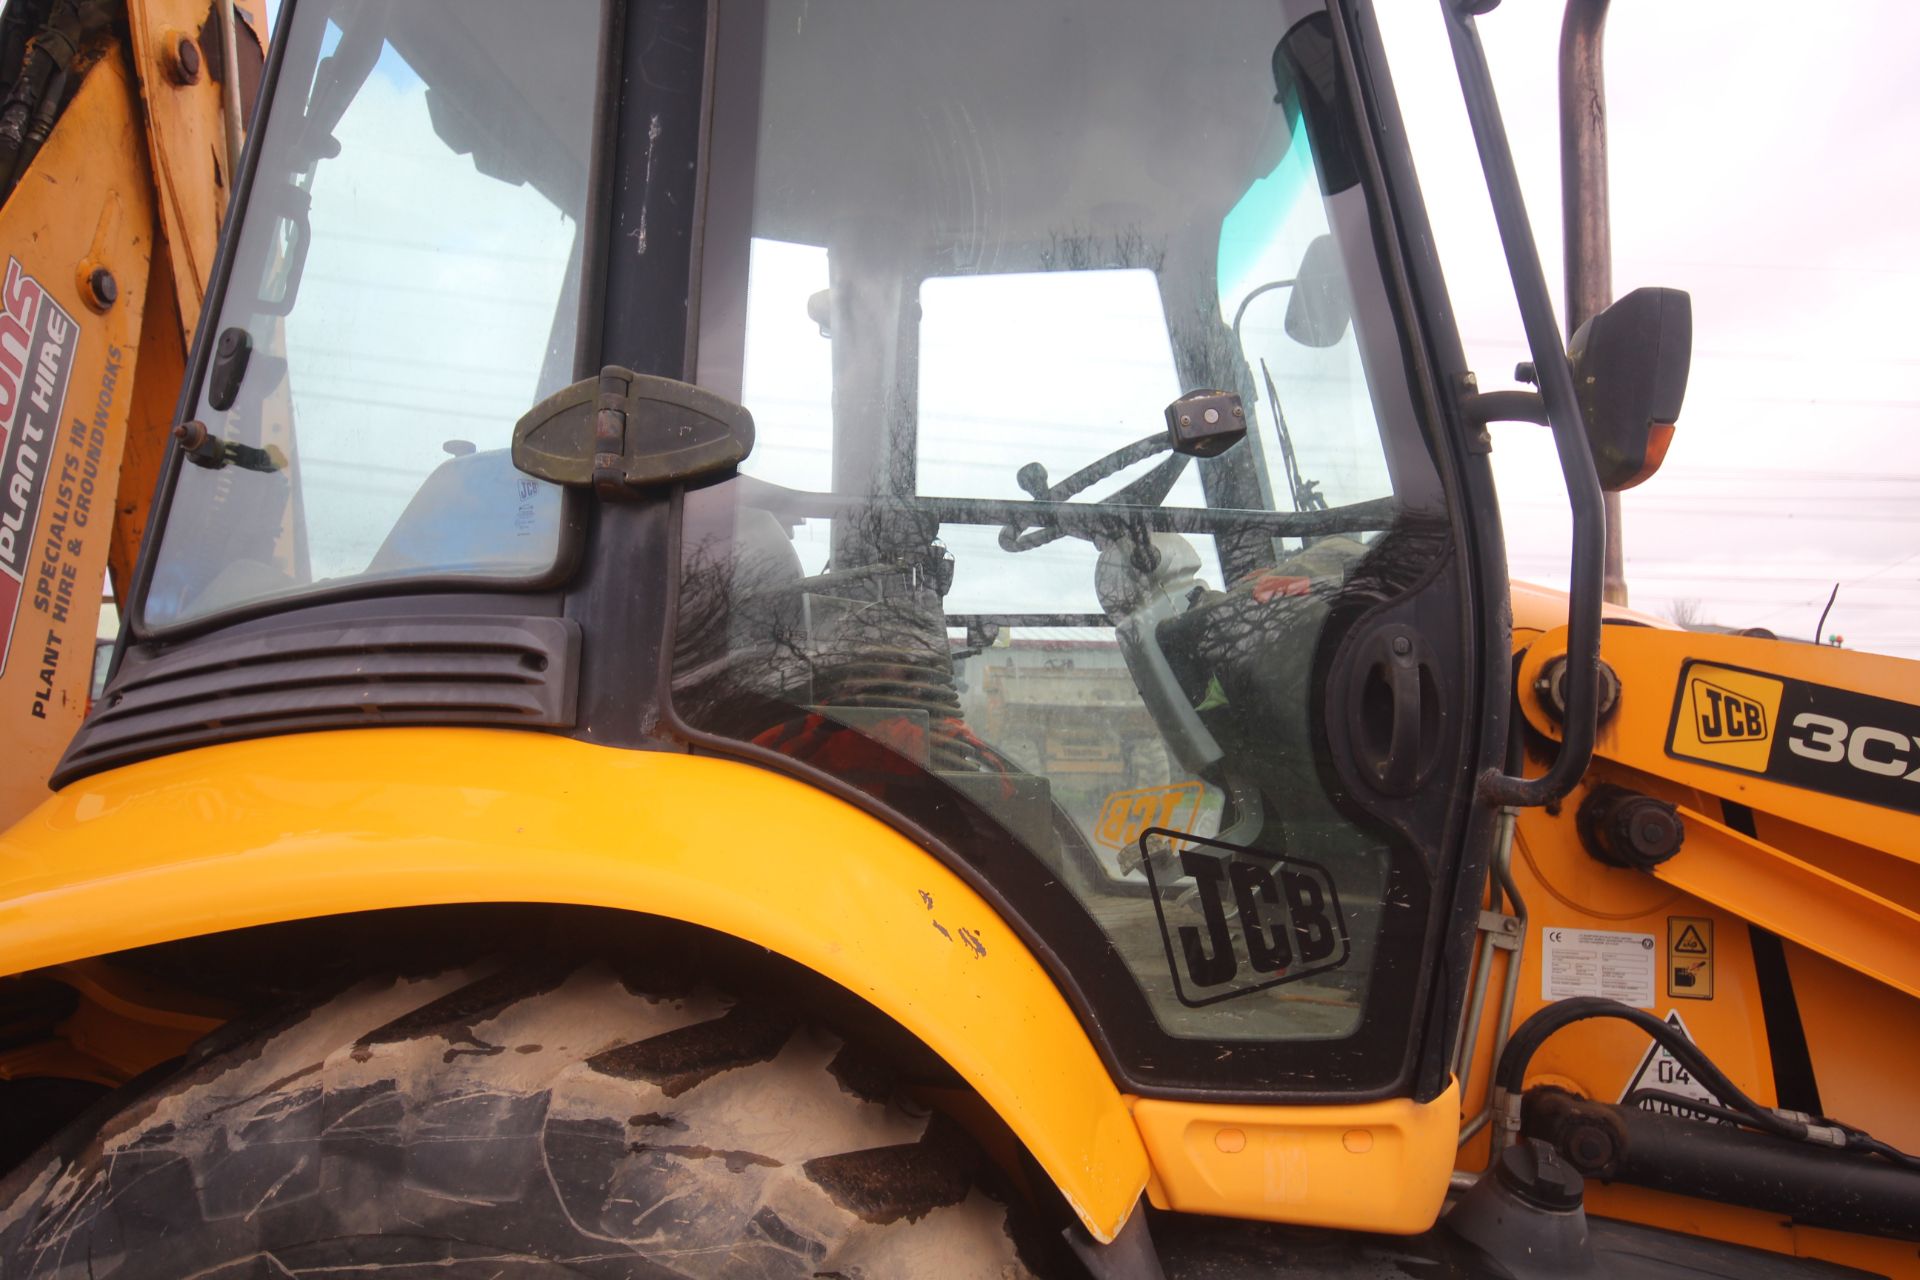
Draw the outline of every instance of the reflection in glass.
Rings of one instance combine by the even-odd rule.
[[[176,624],[316,588],[421,577],[529,579],[552,565],[558,544],[559,492],[512,470],[505,451],[517,415],[573,377],[580,218],[585,198],[598,10],[591,0],[528,7],[503,1],[389,0],[343,6],[312,0],[297,6],[219,325],[247,332],[254,350],[232,408],[198,407],[214,438],[262,450],[268,466],[181,467],[143,612],[148,625]]]

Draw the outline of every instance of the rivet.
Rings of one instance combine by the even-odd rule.
[[[1210,407],[1204,411],[1203,417],[1206,423],[1210,425],[1219,423],[1220,415],[1218,409]]]
[[[1247,1144],[1247,1138],[1243,1130],[1232,1128],[1223,1128],[1215,1132],[1215,1144],[1218,1150],[1224,1153],[1233,1154],[1244,1150]]]

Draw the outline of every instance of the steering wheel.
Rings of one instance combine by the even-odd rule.
[[[1104,479],[1150,457],[1174,449],[1170,433],[1162,431],[1108,454],[1050,487],[1047,471],[1039,462],[1028,463],[1017,472],[1017,483],[1037,502],[1062,503]],[[1025,552],[1048,544],[1066,535],[1082,536],[1102,546],[1125,535],[1127,521],[1117,515],[1110,528],[1099,521],[1086,532],[1064,529],[1053,516],[1041,515],[1036,526],[1028,528],[1017,520],[1009,520],[999,532],[999,546],[1007,552]],[[1156,507],[1162,504],[1190,461],[1190,455],[1176,452],[1141,477],[1110,494],[1097,505]]]

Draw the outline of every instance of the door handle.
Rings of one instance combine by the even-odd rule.
[[[1391,625],[1365,638],[1358,665],[1360,673],[1350,706],[1352,750],[1366,780],[1381,793],[1397,797],[1411,794],[1422,783],[1436,758],[1441,711],[1437,667],[1428,646],[1409,626]]]

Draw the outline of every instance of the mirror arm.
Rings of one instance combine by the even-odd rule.
[[[1237,308],[1231,327],[1237,341],[1240,340],[1241,328],[1245,314],[1252,302],[1266,293],[1282,288],[1291,287],[1297,283],[1295,278],[1270,281],[1249,292]]]
[[[1513,390],[1463,395],[1460,402],[1462,413],[1469,425],[1479,427],[1495,422],[1526,422],[1544,426],[1550,425],[1546,402],[1539,393]]]
[[[1520,807],[1546,805],[1566,795],[1584,774],[1592,758],[1596,732],[1605,528],[1603,498],[1575,393],[1573,377],[1526,214],[1522,192],[1473,15],[1493,7],[1484,0],[1440,0],[1462,90],[1557,451],[1573,516],[1568,625],[1566,709],[1561,746],[1546,774],[1533,780],[1490,770],[1479,780],[1482,799],[1503,806]]]

